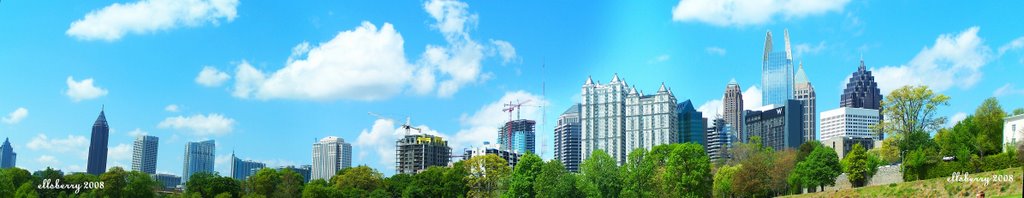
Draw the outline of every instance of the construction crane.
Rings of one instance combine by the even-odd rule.
[[[411,120],[409,116],[406,116],[406,122],[403,124],[401,124],[401,128],[402,128],[406,131],[405,135],[409,135],[411,134],[411,130],[416,130],[420,133],[422,133],[422,129],[415,127],[414,128],[411,124]],[[380,115],[372,112],[368,112],[369,115],[374,116],[380,119],[395,121],[396,120],[389,117]]]
[[[508,150],[512,150],[512,146],[511,144],[513,133],[512,128],[507,124],[514,121],[512,115],[516,113],[516,118],[517,120],[521,118],[521,107],[526,106],[535,107],[539,107],[543,108],[543,106],[535,105],[525,105],[532,101],[528,99],[524,101],[513,103],[511,100],[508,104],[504,104],[505,108],[502,109],[503,112],[509,112],[509,120],[505,125],[506,130],[503,135],[506,139],[505,146]]]

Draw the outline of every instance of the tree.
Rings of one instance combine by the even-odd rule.
[[[540,173],[536,178],[536,182],[534,184],[534,190],[537,194],[537,197],[580,197],[584,196],[576,191],[575,184],[576,178],[567,171],[561,162],[557,160],[550,160],[543,164]]]
[[[276,186],[278,186],[281,180],[281,176],[275,169],[267,168],[262,168],[254,174],[249,176],[246,180],[245,184],[247,193],[249,194],[260,195],[266,197],[271,197],[277,190]]]
[[[1024,114],[1024,108],[1016,108],[1018,109],[1014,109],[1012,113],[1013,116],[1020,115]]]
[[[122,194],[126,197],[149,198],[156,197],[155,190],[160,184],[155,180],[148,174],[138,171],[129,171],[125,176],[124,180],[126,180],[126,187],[124,188]]]
[[[993,154],[1000,153],[1003,147],[1002,142],[1002,138],[1004,119],[1008,114],[1004,111],[996,98],[990,97],[983,102],[980,106],[978,106],[974,114],[977,127],[976,130],[976,143],[978,147],[979,156],[983,158],[987,154]]]
[[[275,191],[272,197],[299,197],[302,195],[303,187],[304,177],[298,173],[289,169],[284,169],[279,172],[281,176],[280,182],[277,186]]]
[[[940,154],[944,156],[956,156],[958,159],[963,160],[969,159],[971,154],[977,153],[978,149],[974,131],[978,129],[975,123],[976,118],[972,115],[959,122],[951,129],[943,129],[936,133],[934,138],[940,150]]]
[[[898,145],[897,138],[887,138],[881,141],[881,145],[872,150],[878,150],[879,157],[884,161],[889,164],[896,163],[900,161],[900,151]]]
[[[13,182],[12,177],[9,176],[5,174],[1,174],[3,175],[0,175],[0,197],[11,197],[15,196],[17,188],[14,186]],[[0,171],[5,171],[1,169],[0,169]],[[4,173],[5,172],[0,172],[0,173]]]
[[[410,185],[404,190],[403,197],[465,197],[468,190],[465,180],[467,174],[462,164],[457,164],[452,168],[436,166],[430,167],[423,171],[412,176],[413,179]]]
[[[383,174],[365,165],[355,167],[345,168],[338,172],[335,176],[331,178],[331,182],[334,187],[340,189],[352,188],[359,189],[368,193],[376,189],[383,187]],[[365,194],[361,196],[366,196]]]
[[[238,181],[229,177],[223,177],[215,172],[200,172],[191,175],[186,183],[186,192],[193,193],[197,193],[203,197],[209,197],[221,194],[226,193],[233,197],[240,197],[242,189]]]
[[[855,187],[860,187],[866,185],[867,181],[870,179],[871,175],[869,175],[869,167],[870,165],[867,154],[863,146],[859,144],[855,144],[849,154],[846,155],[842,161],[843,169],[852,185]]]
[[[387,190],[391,197],[402,197],[403,191],[414,182],[412,175],[408,174],[395,174],[385,180],[385,185]]]
[[[762,146],[760,136],[751,136],[749,143],[738,143],[730,150],[733,154],[735,163],[743,166],[743,171],[738,172],[733,176],[732,187],[737,197],[767,197],[772,195],[771,190],[772,178],[769,174],[773,165],[773,150]]]
[[[596,190],[596,192],[588,192],[588,197],[590,197],[594,194],[599,197],[616,197],[619,195],[621,188],[621,180],[615,160],[603,150],[594,150],[589,157],[581,163],[580,170],[582,181],[587,185],[590,190]]]
[[[700,144],[690,143],[683,144],[661,145],[658,146],[665,146],[674,147],[666,162],[665,171],[658,176],[666,183],[664,190],[670,197],[706,197],[711,196],[711,190],[713,179],[710,170],[710,161],[703,148]]]
[[[48,167],[41,171],[37,171],[33,172],[34,183],[41,184],[45,180],[49,179],[51,183],[57,180],[64,181],[64,173],[60,170],[55,169]],[[43,191],[40,191],[40,197],[56,197],[60,193],[65,191],[59,190],[47,190]],[[97,181],[96,179],[91,181]]]
[[[718,169],[718,171],[715,175],[713,181],[713,197],[723,198],[726,197],[735,197],[735,193],[733,189],[733,179],[736,173],[742,171],[742,165],[738,165],[732,166],[726,165]]]
[[[536,177],[541,171],[543,163],[542,159],[537,155],[528,152],[520,158],[520,160],[515,167],[511,177],[509,188],[502,197],[535,197],[536,193],[534,190],[534,184]]]
[[[124,197],[123,191],[127,185],[127,179],[126,181],[127,172],[121,167],[116,166],[111,168],[106,172],[100,175],[99,178],[104,184],[104,188],[100,192],[101,196],[118,197]]]
[[[37,198],[40,196],[39,195],[36,190],[35,186],[34,186],[30,183],[22,183],[15,193],[13,197],[18,198]]]
[[[467,184],[470,188],[467,197],[497,197],[505,188],[505,180],[512,173],[506,160],[496,155],[489,154],[487,155],[473,157],[463,163],[463,167],[468,171]]]
[[[654,191],[656,186],[652,183],[652,179],[654,176],[655,166],[653,160],[644,158],[647,154],[647,150],[643,148],[637,148],[628,154],[627,162],[621,168],[620,166],[624,186],[620,193],[622,197],[650,197],[654,196]]]
[[[834,150],[826,147],[818,147],[803,161],[797,163],[796,167],[793,171],[794,177],[801,181],[804,187],[818,188],[819,186],[822,191],[826,185],[834,185],[836,177],[841,174],[842,170],[838,157]]]
[[[921,146],[916,144],[921,142],[913,140],[923,134],[927,137],[929,131],[935,131],[942,127],[946,122],[946,118],[935,114],[940,106],[947,106],[950,98],[942,94],[935,93],[926,86],[904,86],[891,92],[882,103],[882,114],[885,118],[881,123],[875,126],[875,130],[882,131],[887,134],[891,134],[896,138],[900,138],[899,143],[900,151],[906,151],[915,149]]]
[[[328,184],[325,180],[321,179],[317,179],[312,181],[307,184],[303,190],[302,195],[303,198],[329,198],[342,197],[341,192],[334,188],[328,186]]]
[[[801,186],[798,184],[795,185],[789,181],[789,176],[796,165],[798,156],[798,151],[790,149],[786,149],[778,152],[774,152],[772,160],[772,166],[769,173],[771,180],[771,188],[776,196],[784,195],[790,192],[794,193],[799,192]]]

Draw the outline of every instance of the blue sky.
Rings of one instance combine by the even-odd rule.
[[[84,170],[90,127],[104,104],[111,129],[109,165],[130,166],[132,136],[144,133],[161,137],[157,171],[180,175],[185,142],[215,138],[217,145],[217,171],[228,174],[227,157],[233,151],[242,158],[267,162],[270,166],[310,164],[311,144],[320,137],[338,136],[353,144],[353,164],[364,164],[393,175],[393,140],[403,133],[394,122],[367,115],[373,112],[400,120],[410,116],[413,124],[450,139],[454,152],[495,139],[498,126],[509,118],[500,105],[513,100],[532,100],[523,110],[523,117],[540,120],[539,149],[545,159],[551,159],[551,127],[559,114],[579,99],[579,88],[588,76],[607,83],[615,73],[642,91],[654,92],[663,81],[681,101],[690,99],[705,112],[717,111],[726,83],[735,78],[747,93],[749,105],[756,105],[760,76],[760,61],[766,30],[778,35],[788,28],[796,58],[801,61],[817,93],[820,112],[837,107],[841,88],[862,57],[886,91],[906,84],[925,84],[953,99],[939,114],[956,119],[971,113],[984,98],[996,96],[1006,109],[1024,107],[1024,80],[1024,22],[1017,10],[1024,2],[965,2],[935,3],[923,1],[803,1],[799,0],[723,1],[692,0],[674,1],[593,3],[533,1],[409,1],[405,2],[343,1],[275,1],[201,0],[191,1],[145,0],[122,2],[90,1],[0,1],[0,93],[0,137],[9,137],[19,155],[18,167],[36,170],[51,166],[71,172]]]

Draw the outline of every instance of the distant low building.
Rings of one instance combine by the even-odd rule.
[[[163,189],[175,189],[180,184],[182,184],[182,178],[178,176],[169,174],[158,173],[156,174],[151,174],[154,180],[155,180],[160,184]]]
[[[1004,119],[1003,136],[1002,144],[1006,145],[1015,145],[1024,140],[1024,114],[1019,115],[1011,116]]]
[[[725,119],[720,118],[713,120],[714,124],[706,129],[707,141],[706,151],[711,161],[713,162],[725,160],[730,158],[728,150],[732,147],[732,140],[736,138],[732,136],[731,127]]]
[[[506,161],[510,167],[514,167],[518,163],[519,159],[523,154],[512,151],[507,150],[499,149],[500,146],[495,144],[489,144],[489,142],[484,142],[484,145],[476,148],[468,149],[464,151],[463,160],[467,160],[473,157],[488,155],[492,154],[500,157]]]
[[[853,148],[854,144],[859,144],[867,150],[873,149],[875,146],[875,139],[870,137],[837,137],[839,136],[831,138],[822,140],[822,144],[826,146],[835,150],[840,160],[844,158]]]
[[[246,180],[248,177],[261,169],[266,167],[265,163],[249,160],[243,160],[235,156],[234,152],[232,152],[231,159],[232,159],[231,164],[231,174],[232,178],[239,180]]]
[[[278,171],[289,170],[293,171],[297,173],[303,177],[305,183],[307,183],[310,181],[311,171],[311,165],[302,165],[297,167],[295,166],[284,166],[277,168]]]

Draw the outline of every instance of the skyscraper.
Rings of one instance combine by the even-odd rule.
[[[701,144],[703,146],[707,147],[706,132],[706,122],[703,117],[702,112],[696,110],[690,100],[687,100],[678,104],[677,110],[678,114],[679,138],[678,138],[680,142],[685,143],[689,142]]]
[[[560,161],[568,171],[574,172],[578,172],[578,167],[581,162],[580,122],[580,104],[575,104],[559,116],[555,129],[554,140],[554,149],[555,159]]]
[[[312,180],[319,179],[323,179],[328,180],[338,172],[336,171],[346,168],[351,167],[352,149],[351,144],[346,142],[341,138],[333,136],[328,136],[313,144],[312,153],[312,165],[311,176]]]
[[[508,150],[522,154],[526,154],[527,152],[536,154],[535,145],[535,135],[536,137],[535,128],[536,122],[532,120],[519,119],[507,122],[506,122],[504,126],[500,127],[498,132],[499,134],[497,141],[502,150]]]
[[[87,164],[87,174],[99,175],[105,172],[106,168],[108,149],[108,145],[109,127],[105,117],[104,110],[101,108],[100,114],[94,123],[91,133]]]
[[[216,154],[215,149],[215,144],[214,140],[205,140],[207,141],[195,142],[188,142],[185,149],[184,163],[182,179],[183,183],[188,181],[191,175],[201,172],[213,172]]]
[[[816,98],[814,89],[810,81],[809,81],[801,63],[795,77],[794,94],[794,99],[803,101],[803,121],[804,141],[808,141],[817,140],[816,133],[817,126],[816,125],[817,120],[816,117]]]
[[[723,102],[724,118],[727,124],[731,126],[731,132],[735,138],[742,140],[746,140],[746,137],[743,132],[744,120],[743,116],[744,106],[741,88],[739,84],[733,78],[727,86],[723,98]]]
[[[784,48],[780,49],[774,46],[771,30],[766,33],[765,45],[762,64],[762,101],[764,105],[784,106],[793,96],[793,61],[788,30],[784,30]]]
[[[871,72],[867,70],[863,60],[861,60],[857,71],[852,74],[841,96],[840,107],[857,108],[880,110],[880,103],[883,98]]]
[[[155,174],[158,151],[158,144],[159,140],[158,137],[145,135],[143,136],[138,136],[134,142],[133,147],[132,170],[138,171],[149,174]]]
[[[399,174],[415,174],[431,166],[447,166],[451,155],[451,149],[442,137],[426,134],[417,134],[415,135],[405,135],[403,138],[396,141],[396,172]]]
[[[13,150],[13,148],[11,144],[10,143],[8,138],[5,138],[5,140],[1,146],[0,144],[0,168],[11,168],[16,166],[16,154]]]
[[[725,120],[721,118],[713,119],[713,125],[707,128],[707,142],[706,151],[711,161],[716,162],[728,159],[729,155],[728,151],[732,144],[733,137],[731,137],[730,126]]]
[[[785,148],[797,148],[804,142],[803,121],[803,101],[799,100],[788,100],[787,104],[783,106],[768,105],[756,110],[747,110],[745,113],[745,121],[747,133],[750,137],[757,136],[761,138],[761,144],[766,147],[770,147],[776,150],[782,150]],[[749,139],[744,142],[750,142],[754,140]]]
[[[621,164],[625,163],[627,154],[634,149],[639,148],[649,149],[656,145],[673,143],[678,142],[678,123],[676,109],[676,100],[671,91],[663,83],[655,95],[645,95],[634,87],[630,88],[624,80],[615,75],[609,84],[594,83],[589,77],[582,87],[580,112],[581,118],[581,143],[582,160],[586,160],[594,150],[604,150]]]
[[[231,164],[231,174],[232,178],[239,180],[245,180],[252,174],[253,174],[260,169],[265,168],[267,164],[259,162],[250,160],[243,160],[237,157],[233,151],[230,159],[232,159]]]

